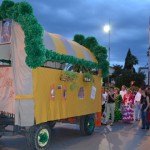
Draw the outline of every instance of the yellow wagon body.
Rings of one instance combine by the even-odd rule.
[[[80,116],[88,114],[92,114],[97,112],[101,112],[101,77],[99,76],[94,76],[94,81],[93,83],[89,82],[84,82],[83,79],[83,74],[78,73],[79,77],[76,81],[77,86],[74,90],[70,90],[70,87],[71,81],[62,81],[61,82],[60,77],[63,71],[49,68],[44,68],[40,67],[36,69],[35,68],[32,72],[33,76],[33,92],[35,104],[35,113],[36,123],[40,123],[55,120],[63,119],[71,117]],[[84,88],[84,98],[80,99],[78,95],[80,88]],[[95,95],[95,99],[91,99],[92,90],[92,86],[95,90],[96,88]],[[54,90],[54,96],[52,99],[51,95],[51,91],[52,87]],[[66,91],[66,98],[63,97],[63,92],[64,88]]]

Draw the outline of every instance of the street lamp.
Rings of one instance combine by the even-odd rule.
[[[106,24],[103,29],[104,29],[104,32],[108,34],[108,60],[110,64],[110,31],[111,29],[109,24]]]
[[[110,24],[108,24],[104,25],[104,29],[103,27],[104,32],[108,34],[108,61],[110,65],[110,33],[111,29]],[[108,76],[108,86],[109,84],[109,74]]]

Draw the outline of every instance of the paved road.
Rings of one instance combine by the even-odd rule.
[[[79,128],[77,125],[63,124],[57,124],[55,128],[53,129],[52,133],[51,146],[50,150],[139,150],[150,149],[150,129],[149,131],[145,130],[141,130],[139,127],[138,122],[132,124],[116,123],[115,123],[113,127],[107,126],[101,126],[100,128],[96,128],[94,134],[91,136],[87,136],[85,137],[80,135]],[[26,140],[24,137],[20,136],[17,136],[13,137],[4,137],[0,139],[0,150],[29,150],[29,149],[26,144]]]

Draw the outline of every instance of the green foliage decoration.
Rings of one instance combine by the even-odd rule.
[[[3,1],[0,7],[0,20],[2,20],[8,18],[9,18],[20,24],[24,32],[25,36],[25,50],[27,55],[26,60],[26,64],[31,68],[35,68],[41,66],[43,66],[44,62],[48,61],[49,60],[58,62],[63,63],[63,62],[70,63],[74,65],[79,65],[83,66],[87,68],[98,68],[98,64],[93,62],[84,60],[85,59],[80,59],[75,57],[62,54],[59,54],[51,50],[46,49],[44,45],[43,44],[43,29],[41,25],[39,24],[37,20],[33,14],[33,10],[31,6],[26,2],[18,2],[16,3],[11,0],[3,0]],[[81,43],[82,45],[84,40],[84,36],[80,39]]]
[[[83,66],[89,68],[97,68],[98,66],[98,64],[93,62],[82,59],[75,58],[74,56],[69,56],[62,54],[61,55],[51,50],[52,51],[47,50],[46,53],[46,57],[48,60],[52,60],[53,61],[58,60],[56,61],[61,63],[65,62],[70,63],[70,64]]]
[[[70,71],[64,71],[62,75],[62,77],[64,77],[69,81],[74,81],[78,79],[78,74],[74,72]]]
[[[83,45],[88,48],[93,52],[94,51],[94,47],[99,45],[98,44],[98,43],[95,37],[88,37],[84,40]]]
[[[109,72],[109,64],[107,60],[107,49],[104,47],[98,44],[98,43],[95,37],[89,37],[85,38],[84,36],[80,34],[76,34],[74,37],[74,41],[79,42],[77,43],[81,44],[89,49],[95,56],[98,62],[98,68],[102,70],[102,74],[103,78],[108,76]]]
[[[92,74],[89,72],[87,72],[83,74],[83,81],[88,82],[94,82],[94,78]]]
[[[23,2],[15,3],[13,1],[9,0],[4,0],[1,5],[0,8],[0,18],[4,19],[8,18],[12,19],[21,25],[25,35],[25,50],[27,54],[26,61],[27,65],[32,68],[35,68],[39,66],[42,66],[46,60],[46,54],[45,56],[46,51],[43,45],[42,36],[43,38],[43,29],[39,23],[38,25],[38,23],[35,17],[34,17],[32,8],[27,2]]]
[[[70,81],[71,82],[70,86],[70,90],[73,90],[79,86],[77,85],[76,81],[78,78],[78,74],[74,72],[70,71],[64,71],[61,75],[60,80],[65,81]]]
[[[21,2],[18,8],[18,10],[20,13],[20,15],[33,14],[33,10],[31,5],[30,5],[26,2]]]
[[[2,4],[0,8],[0,14],[1,18],[0,16],[1,19],[6,18],[8,18],[12,9],[14,5],[14,2],[9,0],[4,0],[2,3]]]
[[[85,37],[81,34],[77,35],[74,36],[74,41],[79,41],[77,42],[81,45],[85,45],[84,44]]]

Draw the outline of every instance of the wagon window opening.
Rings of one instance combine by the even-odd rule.
[[[65,63],[62,63],[50,61],[47,61],[45,62],[43,67],[47,68],[51,68],[60,70],[64,70],[65,66]]]
[[[82,66],[77,65],[67,64],[65,68],[65,70],[74,72],[83,73],[88,72],[90,71],[86,68]]]
[[[84,73],[89,72],[93,75],[98,75],[98,70],[96,69],[89,69],[82,66],[69,64],[66,64],[65,69],[63,70],[68,71],[72,71],[73,72]]]
[[[11,30],[12,20],[8,19],[6,19],[1,21],[0,22],[0,67],[9,66],[11,66],[11,48],[10,43],[11,45]]]
[[[5,45],[0,45],[0,67],[4,67],[11,66],[11,51],[10,44],[3,44]]]
[[[90,72],[92,75],[98,75],[98,70],[96,69],[91,69]]]
[[[46,61],[42,67],[49,68],[58,69],[59,70],[70,71],[80,73],[84,73],[89,72],[93,75],[98,75],[98,70],[96,69],[89,69],[82,66],[69,64],[70,63],[62,63],[51,61]]]
[[[0,59],[0,67],[4,67],[11,66],[11,60]]]

